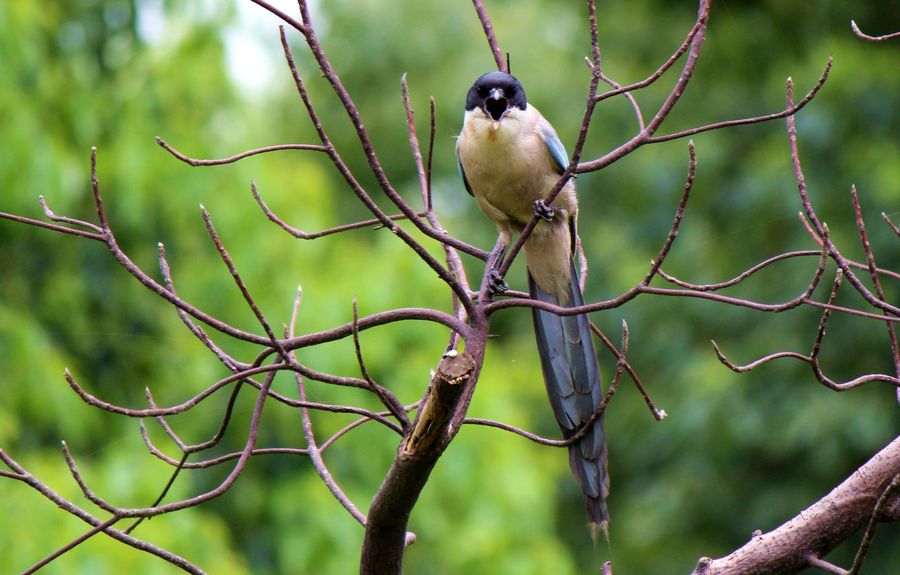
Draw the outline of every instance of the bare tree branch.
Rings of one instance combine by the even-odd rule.
[[[879,36],[872,36],[864,33],[860,29],[854,20],[851,20],[851,27],[855,35],[862,39],[870,41],[878,42],[896,38],[900,36],[900,32],[896,32],[883,35]]]
[[[310,240],[334,234],[357,229],[375,226],[382,226],[382,221],[378,219],[371,219],[333,227],[321,231],[308,233],[303,231],[288,224],[276,215],[263,200],[257,189],[255,182],[251,184],[251,192],[254,198],[260,206],[267,218],[274,223],[293,236],[299,239]],[[406,215],[400,214],[387,216],[390,220],[395,221],[406,219]],[[424,216],[424,213],[417,213],[417,216]]]
[[[498,70],[509,73],[510,71],[501,49],[494,33],[494,29],[482,0],[473,0],[473,5],[483,28],[484,33]]]
[[[249,156],[283,150],[295,150],[310,151],[329,152],[326,146],[310,144],[285,144],[268,146],[250,150],[224,158],[218,159],[198,159],[192,158],[180,152],[171,146],[160,137],[156,137],[157,143],[164,149],[178,159],[192,166],[206,166],[223,165],[233,163]]]
[[[900,472],[900,436],[891,442],[826,496],[774,530],[756,535],[745,545],[728,556],[717,559],[702,558],[692,575],[736,575],[750,573],[777,573],[785,575],[797,573],[811,566],[809,556],[822,558],[838,545],[868,524],[876,509],[886,492],[892,499],[898,496],[887,488]]]

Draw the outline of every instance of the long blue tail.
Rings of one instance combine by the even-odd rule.
[[[532,308],[537,344],[547,391],[551,405],[564,437],[571,437],[587,422],[598,408],[603,397],[599,368],[587,315],[559,316],[549,312]],[[584,437],[568,448],[571,469],[585,496],[588,519],[594,532],[599,528],[605,531],[609,519],[606,503],[609,487],[607,468],[607,452],[602,415]],[[567,307],[580,306],[584,303],[573,262]],[[541,290],[529,275],[529,287],[532,298],[559,305],[558,298]]]

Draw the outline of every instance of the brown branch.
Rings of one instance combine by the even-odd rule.
[[[854,20],[851,20],[851,29],[856,36],[862,39],[870,41],[878,42],[900,37],[900,32],[896,32],[878,36],[873,36],[863,33]]]
[[[878,523],[884,520],[883,513],[888,503],[892,500],[897,500],[896,495],[900,486],[900,472],[898,472],[884,489],[871,513],[867,526],[848,575],[857,575],[860,571],[875,533]]]
[[[742,282],[759,271],[768,267],[777,262],[792,258],[814,256],[821,258],[822,254],[822,250],[798,250],[800,251],[786,252],[769,258],[747,269],[730,279],[722,282],[710,284],[694,284],[669,275],[662,270],[658,270],[658,275],[667,281],[671,283],[687,289],[712,292],[724,289],[738,284]]]
[[[251,182],[251,192],[256,202],[257,202],[268,219],[296,238],[306,240],[311,240],[337,233],[363,228],[375,226],[383,226],[382,221],[378,219],[371,219],[337,226],[316,232],[305,232],[286,223],[274,213],[264,201],[258,191],[255,182]],[[405,214],[386,215],[392,221],[397,221],[407,219]],[[424,212],[415,214],[418,216],[424,216]]]
[[[47,485],[29,473],[2,449],[0,449],[0,458],[15,474],[15,478],[30,486],[61,509],[94,527],[102,525],[106,522],[95,517],[58,494]],[[158,546],[133,537],[111,527],[107,527],[102,531],[107,535],[138,550],[152,554],[193,575],[204,575],[203,571],[186,559]]]
[[[469,327],[457,318],[449,314],[429,308],[396,308],[360,318],[357,324],[357,329],[361,331],[394,322],[412,320],[428,321],[443,325],[465,337],[469,331]],[[283,342],[285,349],[290,350],[308,347],[341,339],[352,336],[353,329],[353,322],[347,323],[330,329],[291,338]],[[269,355],[271,350],[262,353],[263,356]]]
[[[17,222],[58,232],[103,242],[104,238],[102,234],[95,233],[46,222],[26,217],[8,213],[0,212],[0,218]]]
[[[654,143],[667,141],[685,137],[707,131],[743,125],[760,123],[794,115],[813,99],[826,82],[832,65],[832,60],[830,56],[825,67],[817,82],[798,104],[792,104],[779,112],[745,118],[723,121],[709,124],[661,136],[655,136],[648,139],[648,143]]]
[[[57,215],[49,206],[44,196],[39,194],[39,202],[46,217],[52,221],[71,224],[87,228],[89,230],[101,235],[103,230],[97,225],[80,219]]]
[[[624,351],[620,351],[604,333],[591,321],[590,326],[592,331],[601,341],[608,350],[616,357],[617,365],[621,365],[628,374],[640,393],[652,415],[657,421],[661,421],[667,417],[665,410],[658,409],[650,397],[648,392],[633,368],[627,360],[624,354]],[[623,326],[627,325],[623,319]]]
[[[436,463],[458,430],[453,421],[460,401],[464,401],[466,389],[477,376],[480,365],[478,359],[466,353],[446,355],[436,369],[423,405],[419,410],[410,432],[400,446],[396,457],[370,507],[362,549],[360,575],[396,574],[401,572],[403,552],[411,540],[407,531],[409,516]]]
[[[121,519],[114,516],[109,519],[93,527],[88,531],[65,545],[61,547],[23,571],[19,575],[30,575],[36,572],[57,558],[68,552],[95,535],[111,527]]]
[[[311,461],[316,472],[339,503],[362,525],[366,525],[366,517],[354,504],[339,486],[325,464],[315,437],[309,412],[306,407],[300,407],[301,427],[302,427],[307,446],[307,454]],[[293,337],[302,298],[302,291],[298,290],[294,303],[286,336]],[[295,374],[295,380],[300,401],[306,402],[307,398],[303,379],[300,374]],[[286,359],[293,360],[293,353],[285,355]],[[369,380],[374,389],[375,384]],[[384,397],[379,394],[385,401]]]
[[[778,573],[784,575],[798,573],[810,566],[809,556],[822,557],[868,524],[889,485],[900,472],[900,437],[897,437],[827,495],[779,527],[767,533],[756,534],[747,544],[725,557],[716,559],[702,558],[692,575],[734,575],[750,573]]]
[[[831,66],[831,59],[829,59],[818,81],[802,100],[795,105],[791,102],[781,112],[713,123],[661,136],[654,135],[680,98],[691,79],[705,34],[709,14],[710,2],[703,0],[701,4],[695,26],[683,44],[658,71],[644,81],[605,93],[598,97],[602,99],[644,87],[656,81],[683,53],[687,45],[691,48],[681,73],[673,88],[650,122],[628,141],[601,157],[578,165],[576,172],[581,173],[599,170],[617,161],[645,144],[662,142],[693,135],[702,132],[741,125],[759,123],[794,115],[815,97],[827,79]]]
[[[671,227],[666,239],[657,256],[651,263],[651,267],[644,279],[640,283],[641,286],[648,286],[655,275],[659,272],[660,268],[678,235],[679,228],[681,223],[688,203],[695,179],[696,173],[696,153],[693,141],[689,141],[688,145],[689,157],[689,167],[687,179],[683,187],[683,192]]]
[[[900,309],[881,300],[867,289],[853,271],[849,264],[828,236],[826,226],[818,217],[810,199],[799,155],[798,144],[798,136],[795,117],[791,114],[787,119],[787,131],[794,174],[804,212],[817,235],[821,237],[824,245],[829,255],[843,271],[848,280],[860,295],[871,305],[896,317],[900,315]],[[789,108],[793,103],[793,83],[789,80],[787,84],[787,94],[786,99]]]
[[[409,427],[410,423],[402,404],[397,400],[395,396],[379,385],[370,377],[363,358],[359,339],[358,326],[358,303],[354,297],[353,304],[353,342],[358,365],[360,369],[361,374],[371,390],[388,410],[400,423],[402,435],[406,433]]]
[[[835,575],[848,575],[848,571],[822,559],[812,554],[809,554],[805,557],[810,566],[818,568]]]
[[[826,259],[823,255],[809,285],[804,292],[795,298],[779,304],[768,304],[745,299],[690,289],[678,289],[660,288],[638,284],[616,298],[575,307],[565,307],[527,298],[513,298],[492,302],[484,306],[484,311],[488,316],[501,309],[512,307],[532,307],[548,311],[558,315],[578,315],[618,307],[642,294],[651,294],[675,297],[690,297],[709,300],[766,312],[783,312],[805,304],[821,307],[826,305],[812,300],[811,296],[820,280],[825,268]],[[900,318],[886,318],[875,314],[847,308],[838,308],[842,311],[856,315],[890,321],[900,321]]]
[[[882,287],[876,263],[868,237],[856,186],[852,184],[850,192],[858,232],[864,252],[867,265],[876,295],[880,301],[886,301],[885,293]],[[893,322],[886,322],[887,331],[896,375],[900,378],[900,347],[894,327]],[[883,311],[884,315],[888,315],[888,311]]]
[[[886,213],[882,212],[882,217],[885,222],[900,239],[900,227],[893,223],[893,222],[890,218]]]
[[[701,30],[705,24],[704,20],[698,17],[691,29],[682,43],[664,63],[648,77],[641,81],[626,85],[617,87],[613,90],[605,92],[596,96],[597,103],[601,101],[620,94],[626,94],[649,86],[656,82],[674,63],[678,61],[681,57],[690,47],[695,37]]]
[[[91,147],[90,172],[91,188],[100,227],[103,231],[102,238],[115,260],[143,285],[164,299],[195,318],[219,331],[237,339],[261,345],[269,345],[269,340],[263,337],[237,329],[191,305],[181,298],[177,296],[148,275],[135,264],[120,247],[110,226],[107,217],[97,175],[96,158],[96,148]]]
[[[645,399],[654,417],[659,421],[666,417],[665,411],[656,409],[636,375],[626,359],[628,349],[629,333],[627,323],[622,321],[623,339],[621,350],[616,349],[604,334],[591,323],[591,330],[598,335],[617,358],[617,366],[614,376],[606,393],[595,411],[581,427],[571,436],[565,439],[551,439],[503,422],[481,418],[465,418],[462,423],[491,427],[510,432],[523,437],[537,444],[553,447],[567,447],[583,438],[590,430],[595,422],[601,417],[619,386],[623,373],[627,371]]]
[[[324,52],[312,25],[306,0],[298,0],[299,8],[306,28],[303,32],[306,42],[322,73],[328,81],[351,121],[372,173],[383,192],[418,229],[428,237],[476,256],[484,255],[482,251],[456,239],[448,234],[443,234],[432,229],[416,216],[415,212],[391,185],[382,166],[356,106]],[[319,122],[293,61],[283,28],[281,28],[282,45],[297,87],[322,143],[327,147],[333,163],[365,206],[406,244],[453,289],[468,309],[467,294],[456,281],[413,237],[392,223],[374,203],[353,176],[339,155]]]
[[[214,244],[222,260],[239,290],[242,296],[268,337],[269,343],[272,347],[278,349],[282,356],[286,356],[277,337],[256,303],[237,270],[232,258],[222,242],[214,226],[210,215],[206,208],[201,204],[200,208],[202,217],[208,233]]]
[[[152,417],[173,415],[187,411],[217,391],[230,383],[244,379],[260,373],[288,369],[282,364],[274,364],[247,369],[219,380],[191,398],[181,403],[165,408],[136,409],[123,407],[100,399],[86,391],[75,379],[68,370],[64,370],[64,376],[67,382],[73,390],[85,403],[109,412],[135,417]]]
[[[493,27],[482,0],[473,0],[473,4],[484,31],[485,36],[496,64],[498,70],[509,73],[508,64],[504,58],[503,53],[499,46]]]
[[[448,235],[432,208],[431,185],[431,163],[436,129],[434,99],[430,98],[430,128],[428,162],[427,168],[424,163],[415,127],[414,112],[410,102],[406,74],[401,77],[401,99],[406,114],[408,134],[410,145],[420,182],[420,189],[425,210],[424,216],[434,230],[441,234]],[[465,270],[457,251],[450,245],[442,243],[448,268],[453,276],[458,280],[460,285],[468,292],[470,290]],[[464,321],[465,317],[463,310],[459,310],[459,300],[454,293],[454,314]]]
[[[328,152],[327,146],[308,144],[290,144],[274,145],[250,150],[224,158],[218,159],[196,159],[188,156],[180,152],[171,146],[161,138],[157,136],[156,139],[157,144],[167,151],[173,156],[181,161],[193,166],[204,166],[223,165],[233,163],[249,156],[283,150],[294,150]]]
[[[211,351],[221,363],[234,373],[252,366],[239,361],[232,357],[217,345],[203,329],[192,320],[188,314],[184,312],[181,308],[175,307],[175,310],[181,320],[193,335]],[[169,263],[167,259],[164,244],[158,243],[158,257],[160,268],[165,284],[166,289],[173,294],[177,294],[176,293]]]
[[[826,333],[826,328],[832,312],[831,308],[826,308],[820,319],[816,334],[811,351],[808,355],[792,352],[779,352],[770,354],[745,365],[736,365],[727,358],[714,340],[711,341],[718,360],[732,370],[738,373],[748,372],[764,364],[778,359],[787,358],[796,359],[809,364],[816,379],[825,386],[835,391],[845,391],[869,382],[878,381],[890,383],[900,387],[900,378],[894,377],[884,374],[869,374],[844,382],[837,382],[828,377],[822,369],[818,359],[824,337]],[[838,269],[827,303],[829,305],[833,304],[841,284],[842,274]]]
[[[308,22],[304,21],[301,23],[294,19],[265,0],[250,0],[254,3],[262,7],[301,33],[306,33]]]
[[[798,215],[803,227],[810,236],[821,248],[825,247],[822,239],[809,222],[804,213],[801,210]],[[900,280],[900,273],[891,270],[880,268],[876,268],[877,274],[889,277],[896,280]],[[856,269],[869,270],[868,264],[846,259],[848,265]],[[887,217],[882,213],[883,218]],[[889,225],[893,223],[888,221]]]
[[[468,292],[451,273],[446,269],[419,243],[385,214],[359,183],[332,144],[317,115],[295,63],[283,27],[280,27],[282,47],[297,89],[313,124],[334,165],[358,198],[383,225],[396,235],[452,289],[470,314],[473,304],[469,298]],[[401,211],[425,235],[477,257],[485,253],[447,234],[438,232],[423,222],[391,186],[376,155],[355,105],[326,58],[310,25],[304,34],[308,45],[319,65],[355,126],[357,134],[373,173],[381,188]],[[305,2],[301,0],[300,8],[304,23],[310,23],[308,9]]]
[[[651,120],[638,134],[622,145],[600,158],[577,165],[573,173],[580,173],[598,170],[620,159],[647,143],[671,111],[680,98],[691,79],[700,54],[700,49],[705,38],[711,0],[700,0],[697,18],[695,22],[696,30],[691,37],[687,57],[681,73],[676,81],[674,86]],[[591,103],[596,104],[596,92]],[[679,55],[673,58],[678,59]]]

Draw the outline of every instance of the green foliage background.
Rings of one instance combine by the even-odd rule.
[[[172,0],[79,0],[71,2],[5,2],[0,5],[0,178],[4,183],[0,210],[38,217],[40,193],[57,213],[90,219],[88,148],[97,145],[101,182],[119,242],[146,271],[156,269],[156,242],[165,242],[180,293],[200,307],[242,328],[259,331],[208,240],[196,206],[205,204],[260,306],[275,325],[286,321],[297,284],[305,290],[299,330],[314,331],[349,321],[354,296],[363,314],[401,306],[449,307],[448,292],[393,236],[382,230],[363,230],[310,242],[294,241],[264,219],[248,192],[251,179],[281,217],[307,231],[368,217],[323,158],[312,153],[276,153],[213,169],[189,168],[154,145],[156,134],[195,157],[219,157],[266,144],[316,141],[279,53],[276,24],[253,5]],[[668,419],[656,424],[631,386],[625,384],[608,411],[612,491],[610,544],[592,545],[583,524],[581,503],[563,454],[487,428],[465,428],[439,464],[411,520],[419,540],[406,555],[409,573],[595,573],[610,558],[619,573],[687,574],[700,555],[718,556],[744,543],[754,529],[771,529],[825,493],[900,431],[893,390],[876,384],[838,395],[815,382],[804,364],[784,360],[740,376],[719,364],[707,342],[714,338],[736,362],[779,350],[809,351],[819,314],[807,308],[775,316],[688,299],[642,298],[594,318],[615,340],[622,319],[631,326],[631,360]],[[0,446],[61,493],[86,506],[58,451],[65,439],[94,490],[121,506],[147,505],[164,485],[170,470],[143,450],[135,422],[81,404],[61,377],[66,366],[91,393],[122,404],[141,407],[147,386],[162,405],[182,401],[226,373],[184,328],[171,309],[130,279],[98,244],[0,220]],[[860,191],[874,249],[882,268],[900,268],[897,238],[879,221],[882,210],[900,221],[900,74],[900,43],[865,44],[850,33],[849,19],[874,34],[900,29],[894,2],[733,1],[717,2],[694,81],[664,131],[780,109],[787,75],[807,90],[832,54],[835,68],[821,95],[798,116],[801,151],[814,202],[845,253],[860,258],[847,191],[854,182]],[[315,5],[325,48],[358,104],[391,179],[413,203],[418,198],[399,94],[400,76],[406,72],[424,141],[429,96],[437,105],[434,184],[437,209],[451,232],[488,249],[496,233],[461,188],[452,151],[467,86],[493,63],[469,2],[334,0]],[[332,498],[304,458],[272,457],[255,460],[232,491],[209,505],[146,522],[135,534],[183,555],[213,574],[353,573],[363,532]],[[777,252],[814,247],[801,228],[783,121],[696,136],[699,167],[694,196],[666,270],[694,282],[720,281]],[[582,236],[591,266],[588,299],[610,298],[639,281],[666,236],[687,169],[686,141],[645,148],[602,172],[579,177]],[[486,3],[514,72],[571,148],[583,112],[589,39],[583,2],[498,0]],[[555,425],[547,407],[525,309],[496,315],[496,334],[471,412],[553,435]],[[622,83],[644,78],[678,45],[694,18],[693,1],[601,2],[601,35],[607,72]],[[87,529],[24,485],[4,480],[0,484],[0,572],[18,572]],[[447,339],[443,328],[409,323],[364,332],[361,342],[371,374],[409,403],[419,397]],[[357,505],[365,510],[393,455],[397,437],[370,424],[340,441],[326,460]],[[892,369],[884,328],[877,323],[835,316],[826,341],[824,366],[837,379]],[[45,573],[175,574],[170,565],[98,536],[46,567]],[[374,189],[348,122],[295,35],[296,56],[333,139],[369,188]],[[731,292],[775,303],[803,291],[815,261],[783,263]],[[625,100],[610,100],[599,107],[585,157],[595,157],[631,136],[636,126]],[[303,442],[297,413],[270,405],[262,444],[299,446]],[[355,376],[352,347],[343,341],[303,353],[301,359],[315,369]],[[865,573],[900,573],[897,526],[880,529]],[[188,440],[203,440],[216,428],[225,397],[217,397],[192,415],[171,421]],[[186,497],[216,485],[227,469],[184,473],[170,497]],[[359,393],[311,385],[313,399],[376,406]],[[244,397],[224,450],[237,449],[249,417],[250,401]],[[639,96],[648,113],[665,97],[671,78]],[[331,415],[314,418],[319,438],[348,421]],[[222,340],[228,351],[246,356],[250,349]],[[834,555],[846,564],[854,549],[851,543]],[[600,360],[608,382],[613,362],[607,354]],[[511,284],[522,287],[523,269],[515,267]],[[478,262],[466,260],[471,278],[481,274]],[[158,428],[152,437],[174,454]],[[841,304],[861,305],[847,290]],[[897,283],[885,286],[895,302]]]

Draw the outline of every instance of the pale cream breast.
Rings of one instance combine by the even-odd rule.
[[[537,129],[535,120],[539,115],[526,114],[514,108],[498,123],[478,109],[467,112],[470,116],[464,127],[465,146],[460,149],[460,159],[473,192],[488,217],[499,223],[497,211],[520,224],[527,223],[532,218],[534,202],[545,196],[558,179],[549,151]],[[556,206],[569,212],[575,207],[572,193],[565,193],[555,202]],[[491,206],[494,210],[484,210],[485,204]]]

